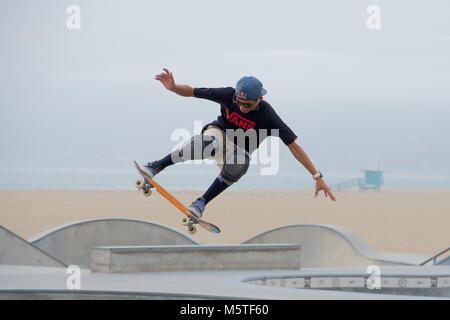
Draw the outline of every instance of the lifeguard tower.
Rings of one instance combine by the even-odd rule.
[[[379,191],[381,185],[384,183],[382,175],[382,171],[378,170],[366,170],[364,171],[365,175],[364,184],[360,185],[359,186],[360,190],[365,190],[370,189]]]

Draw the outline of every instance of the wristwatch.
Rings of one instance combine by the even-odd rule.
[[[319,170],[317,173],[313,175],[314,180],[318,180],[316,179],[321,178],[323,177],[323,175]]]

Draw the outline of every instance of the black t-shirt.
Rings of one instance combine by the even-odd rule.
[[[257,109],[246,113],[241,113],[239,106],[232,102],[235,94],[235,89],[230,86],[225,88],[194,88],[194,97],[206,99],[219,103],[221,106],[221,115],[214,121],[208,124],[203,128],[202,133],[206,129],[208,125],[213,125],[222,129],[228,134],[234,134],[233,140],[235,144],[251,153],[254,151],[267,136],[276,136],[277,132],[273,129],[278,129],[278,135],[285,145],[288,145],[295,141],[297,137],[294,133],[281,119],[269,103],[264,100],[260,101]],[[239,132],[244,133],[243,139],[237,137]],[[249,143],[251,139],[256,135],[256,142]],[[241,128],[242,131],[236,130]]]

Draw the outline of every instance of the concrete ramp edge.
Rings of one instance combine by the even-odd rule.
[[[344,228],[330,225],[310,224],[298,224],[285,226],[273,229],[260,234],[244,242],[244,244],[269,243],[287,243],[300,244],[302,248],[302,267],[341,267],[368,266],[372,264],[381,265],[417,265],[424,256],[403,255],[399,254],[381,253],[372,248],[366,243],[356,234]]]
[[[92,247],[99,246],[114,246],[123,245],[127,246],[150,245],[195,245],[200,243],[172,228],[152,222],[142,220],[128,219],[117,219],[97,219],[80,221],[65,225],[32,238],[30,241],[33,245],[64,262],[66,265],[77,265],[82,268],[88,268],[90,264],[90,251]]]

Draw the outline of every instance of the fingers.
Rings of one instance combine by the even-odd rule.
[[[332,201],[336,201],[335,197],[334,196],[331,192],[330,190],[326,189],[324,189],[325,196],[328,198],[329,197]]]
[[[336,201],[336,200],[334,196],[331,192],[329,192],[330,198],[332,201]]]
[[[164,80],[168,78],[173,78],[173,74],[168,70],[169,69],[163,68],[164,73],[162,73],[155,75],[155,80],[160,80],[158,81]]]
[[[316,198],[317,197],[320,190],[323,190],[324,192],[325,197],[327,198],[329,197],[332,201],[336,201],[335,197],[334,196],[331,192],[328,191],[328,192],[324,189],[320,189],[315,192],[314,198]]]
[[[164,68],[163,69],[165,73],[166,74],[160,74],[164,77],[163,78],[173,79],[173,76],[172,71],[171,73],[168,69]]]

